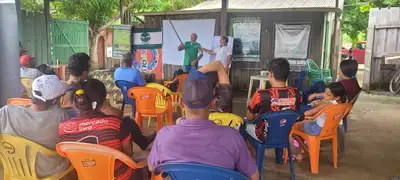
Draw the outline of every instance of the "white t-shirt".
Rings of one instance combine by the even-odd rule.
[[[232,55],[232,50],[228,47],[230,46],[221,46],[223,47],[219,47],[214,50],[216,53],[216,58],[215,60],[221,61],[221,62],[226,68],[227,58],[228,56]],[[232,64],[229,64],[229,68],[231,65]]]
[[[43,74],[37,69],[33,68],[29,68],[21,67],[20,70],[20,74],[21,78],[26,78],[35,79]]]
[[[326,113],[323,113],[323,114],[319,116],[315,119],[314,118],[314,122],[315,120],[318,126],[323,127],[326,120]],[[333,104],[337,104],[339,103],[335,100],[331,100],[331,103]]]

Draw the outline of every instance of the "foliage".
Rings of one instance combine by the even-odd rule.
[[[371,8],[382,7],[399,7],[399,0],[345,0],[344,4],[343,21],[343,25],[342,30],[344,35],[345,33],[351,40],[353,42],[365,40],[365,36],[361,35],[367,33],[369,13]]]
[[[42,12],[43,10],[43,0],[21,0],[21,8],[24,9],[29,12]]]

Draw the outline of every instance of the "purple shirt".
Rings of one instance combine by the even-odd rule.
[[[156,168],[160,164],[166,162],[193,162],[232,169],[240,172],[249,177],[251,177],[256,171],[256,166],[244,140],[237,130],[229,127],[219,126],[212,121],[208,120],[181,120],[178,125],[168,126],[163,127],[158,133],[153,145],[148,159],[148,163],[152,168]]]

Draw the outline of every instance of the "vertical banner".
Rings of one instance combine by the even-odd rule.
[[[157,79],[162,79],[162,70],[163,66],[162,59],[162,32],[160,28],[133,28],[133,46],[135,54],[135,61],[136,67],[142,71],[149,73],[154,73]]]
[[[275,50],[274,57],[277,58],[300,59],[306,59],[308,56],[308,52],[310,33],[311,25],[307,24],[299,25],[277,24],[275,26]]]
[[[121,58],[124,53],[129,52],[130,52],[131,48],[131,26],[129,25],[113,25],[113,40],[112,45],[113,43],[112,50],[112,57],[117,58]]]

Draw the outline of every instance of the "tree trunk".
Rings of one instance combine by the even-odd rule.
[[[89,36],[90,40],[90,54],[91,58],[94,63],[92,67],[92,69],[98,69],[98,41],[100,37],[99,33],[93,33],[93,34]]]

